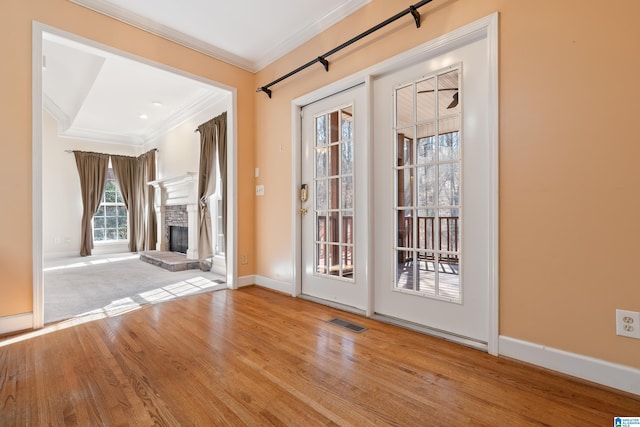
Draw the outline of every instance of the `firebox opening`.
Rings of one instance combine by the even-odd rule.
[[[188,245],[188,227],[178,226],[169,226],[169,250],[173,252],[177,252],[185,254],[187,253]]]

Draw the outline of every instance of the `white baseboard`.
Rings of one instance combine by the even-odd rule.
[[[238,277],[237,287],[239,288],[241,287],[248,286],[256,284],[256,276],[254,275],[250,275],[246,276]]]
[[[24,313],[4,317],[0,317],[0,334],[3,334],[18,331],[25,330],[33,328],[33,313]]]
[[[548,347],[533,343],[504,336],[499,336],[499,354],[566,374],[627,392],[640,395],[640,369],[629,367],[582,355]]]
[[[293,295],[293,285],[290,283],[280,281],[257,275],[255,274],[253,283],[259,286],[263,287],[279,292],[289,295]]]

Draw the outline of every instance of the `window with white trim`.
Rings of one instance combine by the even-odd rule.
[[[121,193],[116,181],[114,173],[110,161],[107,172],[107,176],[100,206],[93,218],[92,222],[93,228],[93,238],[95,242],[105,242],[128,241],[128,213]]]

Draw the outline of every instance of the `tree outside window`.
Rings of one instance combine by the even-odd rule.
[[[110,165],[107,171],[107,177],[103,194],[100,206],[93,218],[93,235],[94,241],[117,241],[128,240],[128,216],[124,201],[116,182],[114,172]]]

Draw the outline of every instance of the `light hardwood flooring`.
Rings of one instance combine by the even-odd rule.
[[[620,393],[431,337],[256,287],[248,287],[237,291],[223,290],[147,306],[120,316],[97,320],[10,344],[0,341],[0,426],[152,426],[246,426],[385,425],[410,426],[612,426],[614,416],[640,416],[640,397]],[[337,316],[370,328],[360,335],[325,322]]]

